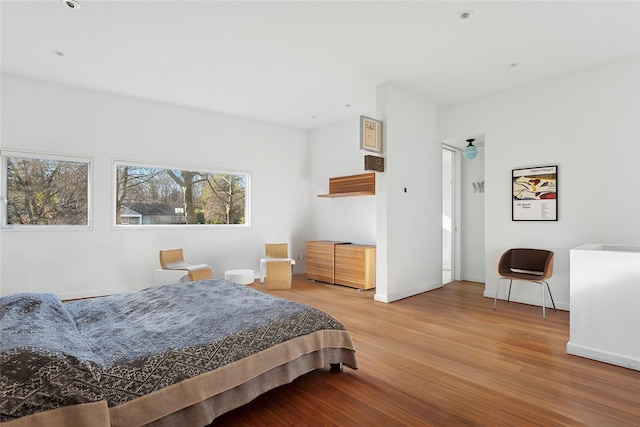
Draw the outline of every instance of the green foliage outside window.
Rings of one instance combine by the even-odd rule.
[[[116,162],[116,181],[115,224],[217,224],[248,225],[248,206],[249,174],[209,170],[194,171],[186,169],[146,166]],[[3,225],[12,228],[46,226],[88,226],[90,222],[90,199],[91,159],[69,156],[47,155],[2,151],[5,168],[2,174],[6,200]]]
[[[88,193],[89,171],[89,161],[77,161],[30,157],[6,156],[6,191],[7,197],[6,224],[12,226],[18,225],[39,226],[64,225],[87,226],[89,222],[89,198]]]
[[[115,215],[117,224],[141,225],[154,224],[247,224],[247,206],[248,174],[211,171],[196,171],[181,169],[153,167],[121,163],[116,163],[116,192]]]

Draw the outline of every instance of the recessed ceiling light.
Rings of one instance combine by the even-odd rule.
[[[62,2],[72,9],[76,9],[80,8],[80,4],[78,1],[74,0],[61,0]]]
[[[58,50],[53,49],[53,50],[50,51],[55,55],[60,56],[64,56],[64,53]]]
[[[351,104],[345,104],[345,107],[351,107]]]
[[[315,119],[317,118],[317,116],[313,116],[310,118]]]
[[[473,13],[473,11],[469,10],[465,10],[467,11],[464,11],[459,14],[459,18],[464,20],[469,18]]]

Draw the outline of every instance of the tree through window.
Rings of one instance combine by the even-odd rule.
[[[231,224],[242,225],[248,223],[247,206],[249,175],[244,173],[202,170],[198,171],[184,169],[147,166],[116,162],[116,195],[115,210],[116,224],[142,225],[183,224]]]
[[[3,152],[6,199],[6,206],[4,226],[85,226],[89,226],[89,199],[90,159],[50,155],[11,153]]]

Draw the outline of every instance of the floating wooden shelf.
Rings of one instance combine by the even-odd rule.
[[[329,194],[322,194],[317,196],[326,198],[337,197],[362,196],[367,195],[375,195],[375,173],[367,173],[363,174],[355,175],[331,178],[329,180]]]

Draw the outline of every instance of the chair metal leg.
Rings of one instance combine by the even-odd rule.
[[[542,288],[542,303],[543,319],[546,319],[546,304],[545,285],[551,299],[554,311],[557,311],[550,288],[548,282],[544,281],[535,282],[541,284]],[[494,303],[493,307],[494,311],[496,310],[500,284],[502,280],[507,278],[499,277],[494,298]],[[510,302],[510,296],[512,285],[513,279],[508,279],[510,280],[508,293],[507,302]]]
[[[546,319],[546,310],[545,293],[545,289],[544,284],[541,283],[542,287],[542,305],[543,319]]]
[[[494,298],[494,305],[493,307],[494,311],[496,310],[497,298],[499,290],[500,282],[501,282],[501,278],[499,278],[498,281]]]
[[[550,289],[550,288],[547,282],[545,281],[546,286],[550,296],[554,310],[555,311],[557,311],[554,300],[553,299]]]
[[[542,288],[542,301],[543,315],[543,319],[546,319],[546,306],[545,287],[546,285],[546,289],[549,293],[552,303],[555,312],[556,311],[557,311],[554,300],[553,299],[548,282],[544,281],[540,281],[542,282],[536,282],[541,284]]]

